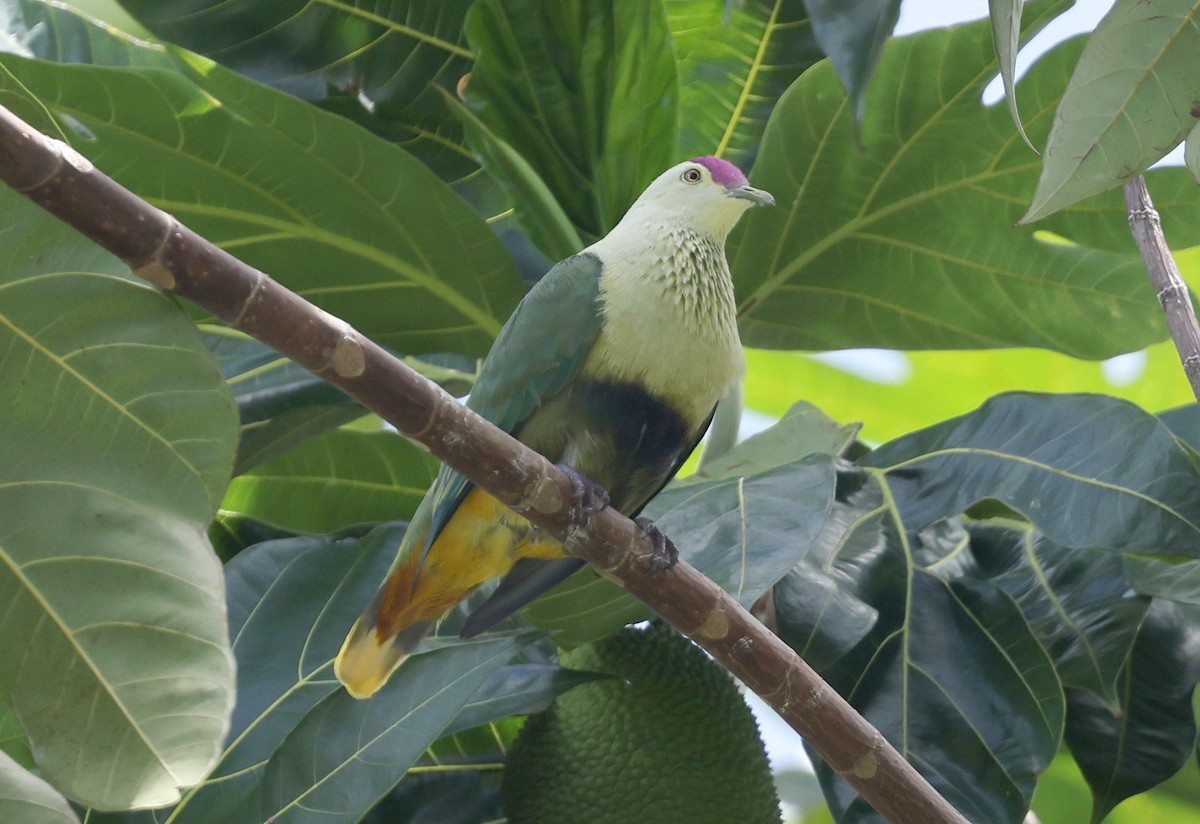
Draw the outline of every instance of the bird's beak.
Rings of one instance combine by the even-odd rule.
[[[748,200],[753,204],[759,206],[775,206],[775,199],[769,192],[746,185],[729,188],[726,193],[729,197]]]

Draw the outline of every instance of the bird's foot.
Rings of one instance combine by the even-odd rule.
[[[672,540],[658,528],[652,520],[646,517],[638,517],[634,521],[652,542],[653,550],[649,564],[651,572],[672,568],[678,560],[678,551]]]
[[[608,491],[601,485],[577,470],[565,464],[557,464],[558,468],[570,479],[573,488],[575,505],[572,512],[572,521],[579,526],[585,526],[595,512],[602,511],[608,507],[610,499]]]

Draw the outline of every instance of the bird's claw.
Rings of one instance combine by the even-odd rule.
[[[653,550],[649,563],[650,572],[655,572],[673,567],[678,559],[678,551],[672,540],[658,528],[652,520],[646,517],[638,517],[633,520],[652,542]]]
[[[602,486],[581,472],[565,464],[556,465],[570,480],[573,488],[575,505],[571,517],[573,522],[578,526],[583,527],[589,522],[592,515],[607,508],[610,500],[608,491]]]

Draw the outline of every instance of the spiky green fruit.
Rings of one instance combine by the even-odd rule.
[[[504,795],[509,824],[558,824],[577,821],[592,824],[779,824],[779,808],[769,766],[753,716],[729,675],[695,646],[667,626],[656,625],[647,630],[627,629],[601,642],[562,655],[564,666],[607,673],[617,677],[579,686],[559,697],[548,710],[530,718],[510,753],[504,778]]]

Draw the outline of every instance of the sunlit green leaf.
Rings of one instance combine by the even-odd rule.
[[[979,95],[996,70],[986,21],[891,40],[883,52],[863,126],[864,150],[854,146],[852,113],[832,67],[819,64],[794,83],[774,110],[751,179],[776,195],[777,208],[753,211],[730,239],[729,254],[738,294],[740,325],[745,344],[769,348],[823,349],[874,346],[921,349],[1038,346],[1084,357],[1106,357],[1139,348],[1164,336],[1163,320],[1138,255],[1043,241],[1030,228],[1013,227],[1035,183],[1037,160],[1013,133],[1011,120],[1001,107],[984,108]],[[1020,83],[1031,135],[1042,135],[1079,45],[1067,43],[1042,58]],[[1095,220],[1125,222],[1125,208],[1118,192],[1089,210]],[[1200,227],[1200,194],[1193,191],[1190,212]],[[1026,31],[1039,27],[1051,12],[1030,15]],[[1196,228],[1173,242],[1194,242]]]
[[[3,820],[23,824],[78,824],[79,820],[65,799],[49,784],[29,772],[5,753],[0,750],[0,816]]]
[[[520,153],[552,191],[586,243],[607,233],[651,180],[678,160],[675,153],[679,88],[665,15],[659,0],[563,0],[551,4],[529,0],[481,0],[472,5],[465,26],[476,60],[466,92],[467,104],[497,137]],[[564,49],[548,49],[549,43],[564,44]]]
[[[28,0],[21,5],[29,31],[20,41],[48,60],[87,60],[98,65],[63,65],[4,55],[0,63],[39,97],[64,124],[81,151],[118,180],[202,234],[387,346],[412,354],[453,351],[482,355],[523,291],[512,258],[479,216],[416,158],[354,125],[186,52],[122,37],[119,32],[93,26],[59,7]]]
[[[221,507],[286,529],[314,533],[331,533],[353,525],[411,517],[440,466],[439,461],[394,433],[337,429],[313,439],[233,479]]]
[[[11,390],[0,421],[0,604],[0,690],[28,735],[40,774],[73,800],[112,809],[168,804],[210,769],[227,728],[233,700],[233,663],[226,634],[221,569],[203,533],[228,480],[237,430],[233,402],[214,362],[176,303],[130,277],[124,265],[6,188],[0,192],[5,241],[0,244],[0,381]]]
[[[680,78],[680,158],[715,154],[746,168],[753,162],[764,128],[778,98],[794,79],[824,56],[816,43],[803,0],[750,0],[718,3],[707,0],[662,0],[667,12]]]
[[[1045,152],[1044,167],[1029,209],[1021,221],[1030,222],[1094,194],[1108,190],[1139,174],[1174,148],[1200,120],[1200,80],[1194,68],[1200,49],[1200,4],[1195,0],[1160,0],[1151,4],[1135,0],[1118,0],[1090,37],[1058,107]]]

